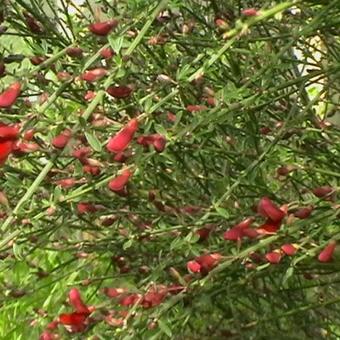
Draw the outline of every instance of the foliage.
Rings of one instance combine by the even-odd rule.
[[[0,83],[1,93],[18,80],[22,88],[14,104],[0,110],[0,122],[20,130],[17,137],[7,140],[0,134],[0,181],[1,250],[0,338],[8,339],[53,339],[53,333],[71,339],[235,339],[304,338],[336,338],[340,336],[338,309],[339,256],[333,246],[339,238],[339,206],[336,194],[339,176],[339,96],[340,54],[338,1],[177,1],[74,1],[5,0],[2,5],[3,21],[0,27],[0,64],[6,67]],[[78,311],[83,309],[79,333],[62,324],[60,315]],[[89,24],[117,19],[105,35],[101,28]],[[78,288],[84,302],[72,301],[72,288]],[[11,155],[1,155],[3,144],[11,145]],[[46,330],[52,320],[61,321],[57,329]],[[83,146],[84,155],[74,154]]]

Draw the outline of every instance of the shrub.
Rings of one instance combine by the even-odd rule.
[[[254,9],[252,1],[85,1],[80,4],[75,1],[6,0],[1,6],[0,115],[0,142],[1,292],[0,333],[3,339],[78,339],[207,339],[242,338],[246,339],[339,337],[338,296],[338,259],[336,243],[339,239],[339,206],[337,196],[339,172],[339,10],[338,1],[257,1]]]

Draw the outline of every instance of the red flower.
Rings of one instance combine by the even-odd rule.
[[[87,147],[83,146],[78,149],[73,151],[72,154],[72,156],[78,159],[79,159],[82,164],[87,164],[87,157],[92,153],[92,149],[89,147]]]
[[[77,332],[82,332],[86,329],[87,325],[87,322],[88,314],[74,312],[72,313],[66,313],[59,315],[59,322],[72,332],[76,333]]]
[[[117,192],[121,192],[124,188],[128,182],[129,179],[132,174],[132,173],[129,169],[125,169],[122,173],[113,179],[109,182],[108,186],[111,191]]]
[[[23,139],[27,141],[31,141],[33,139],[35,132],[35,130],[34,129],[31,129],[27,130],[24,134]]]
[[[13,146],[13,154],[19,156],[39,150],[39,145],[35,143],[21,142],[15,142]]]
[[[7,125],[3,123],[0,123],[0,141],[5,140],[15,140],[18,138],[19,132],[19,128],[17,125],[11,126]]]
[[[118,21],[114,19],[112,19],[112,20],[90,24],[88,27],[91,32],[99,36],[105,36],[109,34],[111,30],[115,28],[118,24]]]
[[[112,58],[115,54],[115,52],[109,47],[101,49],[100,54],[103,58],[108,59]]]
[[[265,255],[266,260],[270,263],[273,264],[278,264],[281,260],[282,257],[280,253],[278,252],[270,252]]]
[[[72,288],[69,293],[69,300],[70,304],[75,308],[75,312],[71,313],[66,313],[59,315],[59,322],[65,326],[69,330],[72,332],[83,332],[87,326],[89,321],[88,317],[93,311],[95,307],[88,307],[82,300],[79,292],[77,288]]]
[[[273,222],[272,220],[268,219],[265,223],[258,227],[256,230],[259,234],[269,234],[269,235],[277,233],[278,229],[279,230],[281,222]]]
[[[257,210],[259,214],[269,219],[275,223],[280,222],[281,222],[285,215],[285,213],[281,210],[267,197],[263,197],[260,201],[257,207]]]
[[[9,140],[10,141],[4,141],[0,142],[0,165],[1,165],[5,162],[12,151],[13,150],[14,142]]]
[[[127,86],[122,85],[120,86],[110,86],[106,91],[108,94],[115,98],[124,98],[129,97],[132,92],[132,90],[131,88]]]
[[[122,128],[115,136],[111,137],[107,145],[107,150],[110,152],[114,153],[118,153],[124,151],[128,146],[132,139],[133,139],[134,135],[138,128],[138,120],[136,119],[131,119],[127,124],[127,125]]]
[[[158,134],[153,135],[154,142],[153,140],[153,145],[155,149],[158,153],[162,152],[165,148],[166,142],[166,138],[162,135]]]
[[[19,132],[19,128],[17,125],[11,126],[7,125],[3,123],[0,123],[0,165],[4,163],[7,159],[9,155],[15,148],[16,143],[15,142],[18,137]]]
[[[199,240],[202,241],[207,240],[210,234],[210,232],[213,230],[210,228],[205,227],[198,229],[195,233],[199,235]]]
[[[93,176],[97,176],[99,175],[101,171],[99,167],[97,166],[88,165],[84,165],[83,168],[84,173],[85,173],[89,174]]]
[[[134,294],[130,294],[123,297],[119,300],[119,304],[122,306],[131,306],[135,304],[141,297],[141,295],[136,293],[132,293]]]
[[[242,239],[244,235],[243,232],[244,231],[240,228],[238,228],[234,227],[226,231],[223,236],[225,240],[236,241]]]
[[[214,253],[212,254],[205,254],[195,258],[195,260],[200,266],[200,272],[204,274],[208,273],[210,271],[215,267],[217,266],[222,257],[219,253]]]
[[[113,157],[114,161],[121,163],[123,163],[128,159],[130,155],[129,153],[119,152]]]
[[[318,260],[321,262],[330,262],[332,261],[332,257],[336,247],[336,241],[330,241],[326,247],[321,251],[318,257]]]
[[[194,261],[189,261],[187,264],[187,268],[189,272],[195,273],[199,273],[201,270],[201,266],[198,262]]]
[[[67,129],[52,139],[52,144],[55,148],[59,149],[63,149],[68,143],[71,138],[72,134],[71,130]]]
[[[0,94],[0,108],[8,108],[12,106],[15,102],[17,98],[20,94],[21,90],[21,84],[18,82],[14,82],[16,83],[11,84],[5,91]]]
[[[297,249],[294,245],[290,244],[285,244],[281,246],[281,249],[286,255],[291,256],[295,255],[296,251],[297,253]]]
[[[103,293],[108,297],[113,298],[117,297],[126,292],[126,289],[120,288],[114,288],[104,287],[103,289]]]
[[[148,135],[144,136],[139,136],[137,139],[137,144],[139,144],[145,146],[151,145],[153,142],[153,140],[152,135]]]
[[[89,70],[84,73],[81,75],[81,79],[82,79],[88,82],[94,82],[104,77],[108,72],[106,69],[102,68],[98,68],[90,70]]]
[[[69,293],[69,301],[72,306],[73,306],[77,313],[88,314],[90,314],[91,313],[88,308],[84,303],[81,298],[80,294],[77,288],[72,288]]]
[[[244,237],[254,238],[258,236],[258,234],[256,230],[250,228],[253,221],[253,218],[248,218],[235,225],[235,226],[224,233],[224,238],[225,240],[229,240],[236,241],[241,239]]]
[[[144,308],[149,308],[154,307],[162,303],[168,293],[167,287],[163,286],[158,286],[156,287],[150,288],[145,294],[142,299],[141,304]]]

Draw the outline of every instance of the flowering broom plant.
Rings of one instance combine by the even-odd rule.
[[[340,259],[337,245],[340,241],[339,161],[340,149],[339,87],[340,71],[339,1],[308,0],[268,1],[92,0],[4,0],[0,5],[0,284],[0,339],[60,339],[260,339],[289,338],[315,339],[340,337],[339,301]]]

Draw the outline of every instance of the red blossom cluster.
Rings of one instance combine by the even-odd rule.
[[[0,165],[1,165],[6,161],[8,157],[14,149],[15,148],[15,144],[18,138],[19,134],[19,127],[15,125],[9,125],[0,122]]]
[[[95,308],[92,306],[88,306],[83,302],[80,294],[77,288],[72,288],[69,293],[69,304],[74,308],[73,312],[69,313],[64,313],[59,315],[58,319],[53,321],[47,325],[47,329],[40,335],[40,340],[47,340],[58,339],[59,335],[51,332],[52,330],[56,330],[59,325],[63,325],[68,332],[73,333],[77,333],[84,332],[92,321],[90,314],[94,312]]]

